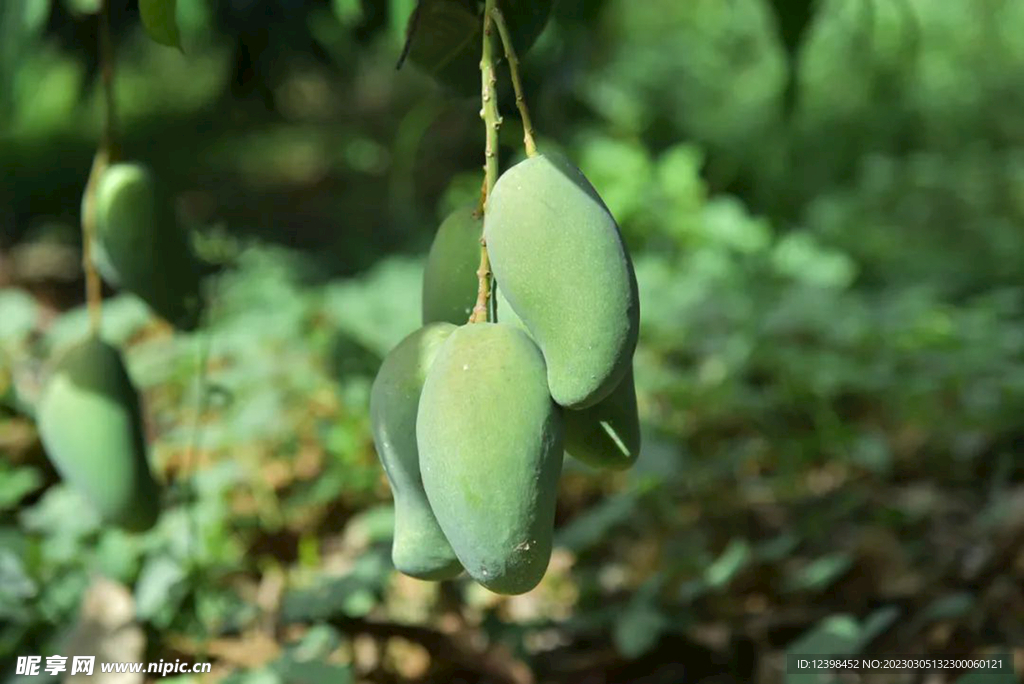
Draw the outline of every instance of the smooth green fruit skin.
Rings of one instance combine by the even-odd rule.
[[[425,326],[408,336],[387,355],[376,377],[371,391],[370,412],[375,446],[391,487],[395,504],[395,531],[392,549],[392,560],[397,570],[415,578],[438,581],[460,575],[462,568],[436,520],[426,496],[421,479],[415,426],[422,387],[428,370],[440,346],[455,329],[454,325],[442,322]]]
[[[423,279],[422,294],[422,318],[424,324],[443,321],[458,325],[466,323],[476,302],[478,285],[477,271],[480,261],[483,220],[475,214],[475,207],[463,207],[448,216],[438,229],[427,258]]]
[[[114,286],[130,291],[146,302],[154,312],[181,330],[191,331],[198,327],[202,305],[201,292],[201,267],[185,234],[175,221],[172,203],[160,190],[151,171],[138,163],[114,163],[104,171],[95,188],[95,238],[92,243],[94,260],[103,278]]]
[[[581,172],[560,156],[538,155],[515,165],[500,177],[488,202],[484,232],[493,271],[507,299],[521,317],[545,356],[551,397],[565,408],[580,409],[593,405],[608,396],[627,374],[638,339],[639,321],[638,288],[633,266],[614,218]]]
[[[631,367],[626,376],[606,398],[593,406],[577,411],[565,411],[566,436],[565,449],[570,456],[593,467],[614,470],[625,470],[632,466],[639,455],[641,437],[633,372]]]
[[[529,334],[529,330],[526,325],[512,307],[504,295],[499,283],[495,283],[492,295],[495,301],[497,313],[497,322],[507,324],[517,328]]]
[[[71,348],[59,359],[41,396],[36,412],[40,438],[48,456],[63,479],[94,505],[106,522],[133,531],[143,531],[152,527],[158,517],[160,487],[154,479],[148,461],[139,398],[117,349],[93,336]]]
[[[416,426],[424,488],[438,521],[466,571],[483,586],[498,594],[519,594],[532,590],[542,579],[550,559],[558,483],[563,461],[564,427],[560,408],[552,401],[547,391],[544,358],[532,340],[521,330],[499,323],[476,323],[458,328],[441,347],[424,384]]]
[[[632,466],[639,455],[641,438],[632,363],[626,376],[607,397],[591,407],[579,410],[568,410],[563,413],[565,424],[565,451],[571,456],[592,467],[613,470],[625,470]],[[528,332],[525,324],[504,297],[499,283],[494,291],[499,321]]]

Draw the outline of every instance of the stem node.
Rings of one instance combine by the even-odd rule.
[[[483,31],[481,69],[482,100],[481,116],[485,125],[485,176],[481,194],[481,206],[485,216],[490,196],[497,181],[498,169],[498,129],[502,120],[498,111],[492,33],[493,12],[496,8],[496,0],[486,0]],[[488,302],[491,294],[490,279],[491,269],[485,239],[481,236],[481,255],[479,267],[477,271],[478,281],[477,300],[468,323],[488,322]]]

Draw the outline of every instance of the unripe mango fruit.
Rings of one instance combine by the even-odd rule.
[[[557,403],[569,409],[583,409],[605,399],[626,375],[637,343],[639,323],[638,289],[634,269],[615,220],[585,176],[563,157],[539,154],[512,167],[500,177],[488,201],[484,231],[492,268],[504,295],[526,325],[545,356],[550,394]]]
[[[519,329],[529,334],[529,330],[526,325],[512,307],[504,295],[499,285],[496,282],[492,290],[492,296],[495,300],[497,315],[497,322],[510,325]]]
[[[634,464],[639,454],[641,438],[632,365],[624,378],[608,396],[593,406],[577,411],[566,411],[564,415],[566,428],[565,450],[571,456],[593,467],[614,470],[626,470]]]
[[[626,470],[634,464],[639,454],[641,439],[633,372],[631,363],[626,376],[607,397],[591,407],[579,410],[567,410],[563,413],[565,424],[565,451],[571,456],[593,467],[615,470]],[[505,298],[499,283],[492,294],[496,301],[499,322],[516,327],[528,333],[528,329]]]
[[[461,573],[462,568],[436,520],[423,489],[416,439],[416,422],[422,387],[428,370],[440,346],[456,328],[451,324],[442,322],[428,325],[409,335],[388,354],[378,372],[371,390],[370,411],[375,446],[391,487],[395,504],[395,526],[392,554],[393,563],[401,573],[424,580],[439,580],[453,578]]]
[[[448,216],[438,229],[428,255],[423,276],[422,295],[422,316],[423,324],[440,321],[461,325],[467,322],[476,303],[478,284],[477,270],[480,262],[483,224],[482,217],[475,214],[476,206],[458,209]]]
[[[424,488],[439,523],[468,574],[493,593],[522,594],[539,584],[550,560],[557,489],[563,461],[564,429],[561,411],[548,394],[543,356],[533,341],[521,330],[499,323],[475,323],[458,328],[441,347],[424,383],[416,426]]]
[[[63,479],[94,505],[105,521],[132,531],[142,531],[150,528],[158,517],[160,488],[153,476],[148,462],[139,399],[118,350],[97,337],[91,336],[65,352],[57,362],[40,398],[36,415],[41,441],[49,458]]]
[[[110,165],[100,176],[95,189],[95,232],[92,248],[93,260],[104,279],[113,285],[131,292],[146,302],[154,312],[179,329],[189,331],[198,327],[202,305],[200,285],[201,279],[201,266],[185,234],[175,220],[172,203],[161,191],[151,171],[139,164],[123,162]]]

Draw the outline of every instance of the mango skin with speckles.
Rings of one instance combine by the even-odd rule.
[[[476,206],[460,208],[448,216],[439,227],[429,251],[424,271],[422,289],[422,324],[443,321],[459,325],[467,322],[476,303],[478,286],[477,270],[481,259],[482,216],[476,215]]]
[[[599,402],[613,392],[628,372],[639,333],[639,299],[635,271],[615,220],[583,174],[560,155],[538,155],[513,166],[500,177],[488,201],[484,232],[492,269],[506,299],[522,319],[544,354],[551,397],[561,406],[581,410]]]
[[[143,300],[158,315],[180,330],[193,331],[199,326],[203,302],[201,288],[202,267],[189,242],[186,234],[175,221],[173,204],[159,186],[151,170],[139,163],[119,162],[108,166],[99,178],[95,190],[95,233],[91,243],[93,260],[104,280],[114,286],[131,292]]]
[[[93,505],[106,523],[136,532],[150,529],[158,518],[160,487],[153,476],[148,459],[138,394],[128,374],[119,350],[96,337],[91,336],[71,347],[58,359],[40,397],[36,415],[40,438],[47,455],[63,479]]]
[[[408,336],[387,355],[378,372],[371,390],[370,411],[374,443],[391,488],[395,505],[395,524],[392,559],[397,570],[412,577],[435,581],[453,578],[462,573],[462,567],[436,520],[423,488],[420,471],[420,459],[416,441],[416,423],[422,388],[428,371],[440,347],[456,328],[451,324],[442,322],[424,326]]]
[[[441,347],[424,384],[416,426],[424,488],[439,523],[468,574],[490,591],[501,594],[522,594],[532,589],[542,580],[550,560],[558,484],[563,462],[564,430],[561,410],[547,394],[545,362],[539,349],[525,332],[502,323],[475,323],[458,328]]]

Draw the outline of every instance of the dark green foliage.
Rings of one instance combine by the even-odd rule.
[[[180,48],[180,38],[176,15],[177,0],[139,0],[139,10],[142,23],[147,33],[153,41],[163,45]]]
[[[36,408],[39,433],[48,456],[63,478],[93,504],[107,522],[134,531],[146,530],[154,524],[159,512],[159,488],[150,470],[138,396],[117,349],[95,337],[91,337],[67,350],[58,361]]]
[[[633,372],[631,367],[627,374],[611,394],[595,405],[578,411],[568,410],[564,413],[566,430],[565,449],[568,454],[593,467],[623,470],[633,465],[639,455],[641,437]]]
[[[370,410],[375,446],[391,487],[395,503],[395,524],[392,558],[395,568],[408,575],[427,580],[449,579],[461,573],[462,568],[436,521],[423,489],[416,439],[416,419],[422,387],[429,368],[440,346],[456,328],[449,323],[435,323],[421,328],[407,337],[388,354],[379,370],[371,391]]]
[[[639,323],[638,290],[632,263],[614,219],[594,189],[578,170],[561,156],[539,155],[519,163],[501,176],[489,201],[485,232],[492,268],[506,298],[525,323],[544,354],[551,396],[562,406],[575,409],[589,407],[607,396],[626,374],[637,342]]]
[[[406,50],[408,59],[456,92],[466,95],[479,93],[480,84],[479,64],[482,40],[481,36],[483,3],[472,0],[420,0],[409,21]],[[552,10],[553,0],[498,0],[510,31],[513,42],[520,56],[526,53],[543,31]]]
[[[521,330],[502,324],[484,323],[462,326],[441,347],[425,382],[416,425],[424,487],[437,519],[467,572],[479,583],[498,594],[520,594],[534,588],[542,579],[550,558],[556,497],[562,462],[564,427],[560,409],[553,403],[547,391],[543,357],[531,339]]]
[[[478,285],[477,271],[480,260],[483,223],[481,217],[476,215],[476,207],[465,207],[457,210],[447,217],[438,230],[428,255],[423,277],[422,296],[423,324],[444,321],[457,325],[466,323],[476,302]]]
[[[199,325],[202,307],[201,288],[201,266],[189,243],[188,237],[177,224],[172,203],[163,193],[151,171],[142,165],[133,163],[115,163],[106,169],[95,187],[95,239],[93,245],[94,260],[105,280],[140,297],[159,315],[179,329],[190,331]]]

